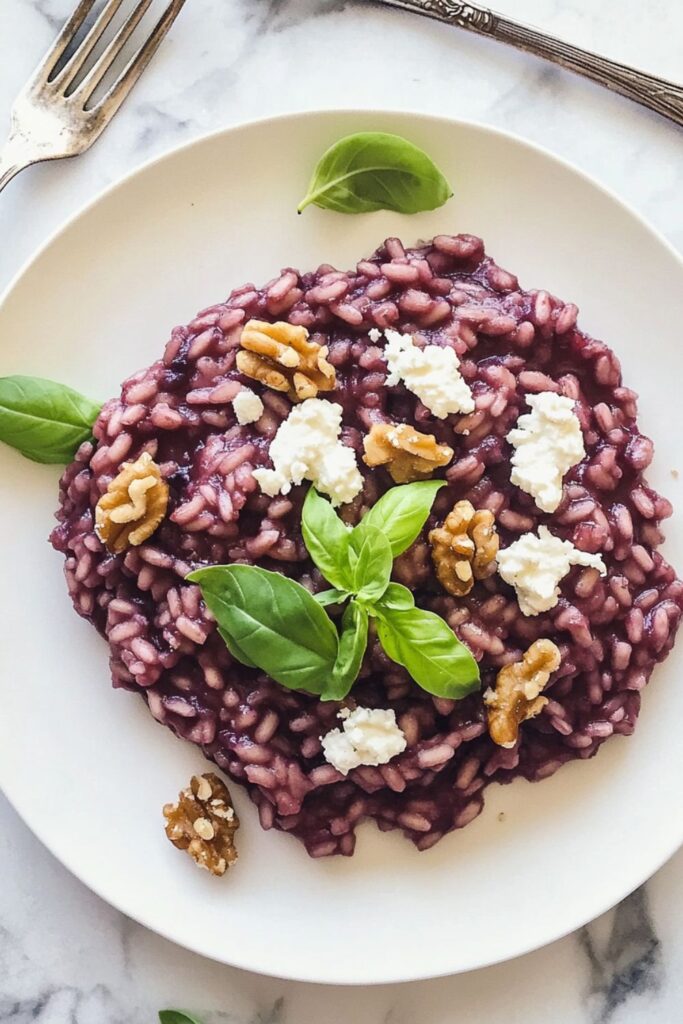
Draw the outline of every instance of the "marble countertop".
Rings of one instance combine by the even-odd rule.
[[[209,130],[267,114],[320,107],[388,107],[462,116],[510,129],[567,158],[617,192],[683,251],[683,156],[680,131],[607,92],[497,44],[361,0],[190,0],[169,38],[118,117],[93,150],[74,161],[37,167],[14,180],[0,198],[0,290],[49,233],[101,189],[149,158]],[[402,986],[336,990],[263,978],[205,961],[153,935],[101,902],[52,859],[0,796],[0,1021],[4,1024],[151,1024],[161,1006],[186,1006],[209,1024],[378,1024],[495,1024],[608,1024],[673,1024],[683,1016],[683,851],[619,907],[572,936],[514,962],[459,977]],[[683,80],[683,4],[670,0],[497,0],[496,7],[577,42],[671,78]],[[0,109],[5,111],[73,5],[73,0],[1,0],[0,11]]]

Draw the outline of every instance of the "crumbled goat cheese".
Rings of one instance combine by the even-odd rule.
[[[381,335],[381,331],[376,328],[372,328],[368,333],[369,338],[374,344],[380,341]]]
[[[324,755],[327,761],[343,775],[347,775],[349,771],[362,765],[377,766],[386,763],[406,749],[407,742],[404,734],[397,724],[394,709],[372,709],[359,707],[352,711],[346,708],[341,710],[339,716],[342,720],[342,729],[334,729],[321,738]]]
[[[476,408],[471,391],[459,372],[459,359],[451,347],[429,344],[420,349],[415,343],[412,336],[388,329],[384,332],[387,343],[383,351],[389,371],[386,383],[390,387],[402,380],[406,388],[416,395],[427,409],[436,417],[442,419],[452,413],[470,413]]]
[[[575,564],[598,569],[601,575],[607,575],[602,556],[581,551],[570,542],[556,537],[544,526],[539,526],[538,535],[526,533],[508,547],[498,552],[498,572],[504,580],[515,588],[520,609],[524,615],[534,616],[549,610],[557,604],[560,592],[559,583]]]
[[[580,423],[574,411],[574,403],[572,399],[548,391],[533,395],[527,395],[526,400],[532,411],[519,417],[515,428],[507,434],[507,440],[515,449],[512,459],[511,482],[534,497],[537,506],[543,511],[549,513],[556,510],[562,499],[562,483],[565,473],[584,458],[585,451]]]
[[[269,453],[274,469],[261,468],[254,470],[253,475],[264,493],[270,496],[289,493],[293,485],[298,485],[305,479],[312,481],[319,491],[328,494],[334,506],[351,501],[362,490],[363,480],[358,469],[354,450],[340,442],[342,407],[323,399],[310,398],[293,408],[288,417],[280,426],[271,443]]]
[[[246,425],[256,421],[260,418],[264,411],[264,406],[260,397],[249,388],[243,387],[238,393],[232,401],[233,408],[239,425]]]

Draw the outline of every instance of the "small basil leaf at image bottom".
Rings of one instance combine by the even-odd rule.
[[[213,566],[193,571],[185,578],[199,584],[204,601],[216,620],[220,633],[235,656],[251,666],[259,668],[285,687],[318,695],[332,674],[338,651],[338,635],[334,624],[307,589],[282,574],[253,566],[236,564],[224,566]]]
[[[393,560],[390,544],[383,532],[376,527],[368,526],[361,532],[352,531],[348,548],[348,555],[352,573],[352,588],[357,597],[367,602],[375,602],[381,598],[388,586],[392,570]]]
[[[203,1024],[198,1018],[184,1011],[173,1009],[160,1010],[158,1015],[160,1024]]]
[[[346,608],[342,620],[342,629],[337,657],[329,683],[322,691],[321,700],[341,700],[347,696],[358,676],[367,645],[369,619],[367,610],[353,599]]]
[[[414,680],[426,691],[436,696],[458,700],[479,689],[480,677],[478,665],[468,648],[460,641],[444,619],[434,613],[417,608],[395,610],[389,607],[377,606],[375,610],[378,617],[377,630],[380,642],[387,655],[394,661],[404,666]]]

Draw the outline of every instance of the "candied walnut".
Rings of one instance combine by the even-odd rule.
[[[561,659],[559,648],[549,639],[539,639],[530,646],[520,662],[507,665],[498,672],[495,689],[488,689],[483,696],[488,708],[487,716],[489,732],[494,742],[503,747],[513,747],[517,741],[521,723],[538,715],[548,702],[547,698],[540,696],[552,673],[558,669]]]
[[[370,467],[385,465],[395,483],[406,483],[430,477],[436,468],[449,464],[455,452],[450,447],[438,444],[434,435],[420,433],[413,425],[405,424],[382,423],[373,425],[363,441],[365,451],[364,462]]]
[[[272,323],[250,320],[245,324],[240,337],[241,348],[236,357],[237,367],[242,373],[277,391],[286,392],[293,401],[302,401],[316,396],[319,391],[332,391],[336,384],[335,368],[327,361],[328,347],[309,340],[307,328],[283,322]]]
[[[105,494],[100,497],[95,510],[95,527],[97,535],[111,552],[120,553],[130,546],[140,545],[152,535],[166,515],[169,495],[168,484],[162,479],[160,470],[148,452],[143,452],[135,462],[124,463],[119,473],[110,483]]]
[[[193,776],[189,787],[180,792],[177,804],[166,804],[162,810],[166,821],[165,831],[168,838],[177,848],[188,852],[197,865],[218,876],[222,876],[238,857],[234,837],[240,823],[231,801],[230,793],[222,780],[214,773],[207,773],[200,776]]]
[[[495,572],[499,541],[493,513],[486,509],[476,510],[468,500],[458,501],[441,526],[434,529],[429,533],[433,560],[437,577],[445,590],[457,598],[470,592],[475,581],[487,578]]]

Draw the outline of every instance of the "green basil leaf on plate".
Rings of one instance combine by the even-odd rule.
[[[338,654],[338,636],[334,625],[323,609],[306,588],[279,573],[248,565],[235,564],[202,568],[189,574],[186,578],[199,584],[205,603],[216,619],[221,634],[236,657],[246,656],[247,664],[257,667],[285,687],[319,695],[331,676]]]
[[[66,464],[71,461],[80,444],[92,437],[92,427],[102,407],[70,388],[47,379],[19,375],[0,378],[0,441],[14,448],[27,458],[40,463]]]
[[[184,1011],[175,1009],[167,1009],[159,1011],[159,1018],[160,1024],[201,1024],[198,1018]]]
[[[441,480],[427,480],[393,487],[385,493],[365,515],[355,530],[361,532],[371,526],[380,529],[389,540],[394,558],[403,553],[417,539],[428,517],[438,490],[444,486],[445,482]]]
[[[313,595],[314,599],[323,607],[336,604],[341,604],[350,596],[349,592],[336,589],[329,589]]]
[[[389,585],[393,561],[391,546],[385,535],[378,529],[371,525],[359,532],[352,531],[348,548],[348,556],[352,573],[352,590],[360,600],[372,602],[379,600]]]
[[[347,606],[342,617],[342,631],[340,636],[338,653],[329,685],[322,691],[321,700],[342,700],[347,696],[358,676],[367,645],[368,633],[368,610],[353,599]]]
[[[314,487],[310,487],[302,508],[302,533],[305,545],[315,564],[328,582],[335,588],[348,591],[352,589],[347,552],[351,531],[338,516],[330,502],[319,494]]]
[[[324,153],[315,169],[306,195],[299,205],[299,213],[311,204],[334,211],[353,214],[382,210],[387,210],[408,214],[435,209],[443,205],[453,194],[451,187],[440,170],[423,150],[401,136],[380,132],[361,132],[341,138]]]
[[[387,655],[394,661],[404,666],[413,679],[426,691],[436,696],[452,699],[460,699],[479,688],[480,678],[477,663],[468,648],[460,641],[444,619],[434,613],[417,608],[398,610],[380,605],[376,607],[378,637]]]

